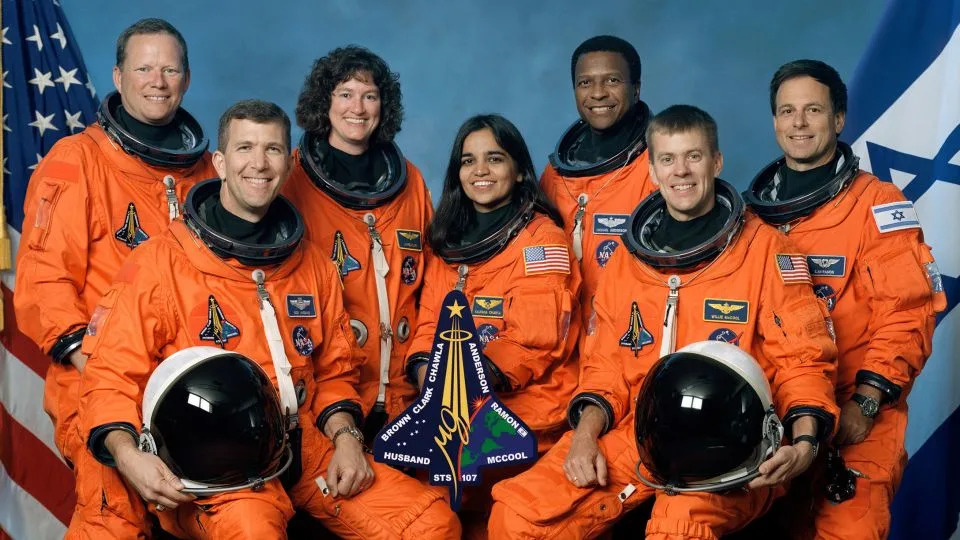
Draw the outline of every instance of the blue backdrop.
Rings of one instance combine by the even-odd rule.
[[[526,138],[539,171],[562,131],[576,118],[569,72],[569,56],[578,43],[594,34],[611,33],[633,42],[643,61],[641,96],[656,112],[673,103],[692,103],[705,109],[717,119],[727,166],[722,177],[743,188],[757,170],[776,155],[766,89],[773,71],[783,62],[802,57],[820,58],[835,66],[848,82],[885,5],[874,0],[781,2],[680,0],[668,2],[638,0],[522,2],[500,0],[435,2],[424,0],[393,2],[335,0],[134,2],[118,0],[61,0],[100,97],[113,88],[109,73],[114,62],[114,40],[123,28],[140,17],[165,17],[181,30],[189,44],[192,81],[184,105],[197,116],[215,143],[215,126],[220,113],[235,100],[254,97],[276,101],[292,115],[302,82],[315,58],[342,44],[362,44],[384,57],[401,78],[406,116],[398,141],[406,155],[422,169],[432,191],[437,195],[453,135],[464,118],[479,112],[500,112],[516,123]]]

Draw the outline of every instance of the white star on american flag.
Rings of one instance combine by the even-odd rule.
[[[42,157],[38,152],[36,155],[36,163],[28,167],[28,170],[35,170],[39,163],[42,158]]]
[[[64,109],[64,113],[66,118],[66,126],[70,129],[72,133],[74,129],[84,129],[84,125],[80,118],[82,111],[78,111],[72,115],[68,110]]]
[[[52,76],[51,72],[42,73],[36,68],[34,67],[35,77],[27,82],[37,86],[38,92],[42,95],[46,87],[53,87],[56,85],[51,80]]]
[[[12,46],[12,42],[6,37],[9,27],[3,27],[2,30],[2,43],[5,44],[11,44]]]
[[[48,36],[54,39],[58,40],[61,46],[61,50],[65,49],[67,44],[67,40],[62,28],[58,22],[57,25],[57,32]]]
[[[35,111],[35,121],[28,123],[28,125],[37,128],[40,132],[40,136],[42,137],[46,130],[59,130],[52,122],[54,115],[53,113],[47,116],[43,116],[39,111]]]
[[[95,97],[96,92],[92,81],[93,80],[88,77],[88,81],[84,86],[90,91],[91,97]]]
[[[62,83],[64,87],[64,91],[68,92],[71,84],[81,85],[80,81],[76,79],[75,75],[79,68],[75,68],[69,71],[64,70],[63,66],[58,66],[60,73],[60,77],[56,78],[54,82]]]
[[[12,174],[10,170],[8,169],[7,168],[7,164],[8,158],[4,157],[3,160],[3,164],[2,169],[4,174],[6,175],[10,175]]]
[[[2,86],[5,88],[12,88],[12,86],[6,81],[6,77],[9,72],[10,71],[3,71],[2,76]]]
[[[42,39],[40,33],[39,29],[37,25],[33,25],[34,33],[31,37],[25,38],[27,42],[28,41],[34,41],[37,46],[38,52],[42,51],[43,47]]]
[[[3,114],[2,119],[2,129],[5,131],[12,132],[11,128],[7,125],[7,120],[8,114]]]

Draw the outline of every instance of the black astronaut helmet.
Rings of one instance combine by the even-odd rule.
[[[111,138],[117,142],[125,152],[138,157],[151,166],[170,168],[185,168],[193,165],[202,158],[209,145],[209,141],[205,136],[199,122],[182,108],[178,109],[173,121],[179,126],[184,148],[177,150],[172,150],[150,145],[125,129],[117,120],[118,108],[121,104],[121,95],[115,91],[107,95],[102,102],[97,113],[98,123]]]
[[[627,231],[620,236],[627,250],[643,262],[659,269],[689,268],[710,260],[720,254],[738,233],[744,221],[744,200],[731,184],[717,178],[715,182],[716,204],[726,207],[729,213],[724,225],[710,238],[701,244],[685,250],[667,253],[658,250],[650,241],[653,233],[662,221],[667,210],[665,201],[659,190],[650,195],[639,204],[630,217],[627,224]]]
[[[636,103],[628,114],[632,115],[638,125],[632,136],[616,153],[607,158],[594,162],[588,162],[579,160],[575,157],[578,150],[591,131],[590,125],[580,119],[571,124],[558,141],[554,151],[549,157],[549,162],[560,175],[566,177],[584,177],[604,174],[627,165],[642,154],[647,147],[645,136],[646,127],[650,117],[650,110],[646,103],[641,100]]]
[[[782,200],[777,196],[781,180],[779,172],[785,164],[785,158],[781,157],[768,164],[752,181],[748,189],[743,192],[743,197],[750,209],[766,222],[776,225],[782,225],[810,214],[826,202],[837,196],[857,175],[859,168],[859,159],[853,152],[850,146],[837,140],[837,149],[840,155],[834,175],[827,183],[799,196]]]
[[[357,210],[366,210],[376,208],[394,199],[405,188],[407,181],[406,161],[399,148],[394,142],[385,143],[371,147],[368,151],[377,153],[376,157],[384,164],[384,170],[372,186],[358,186],[341,182],[331,176],[322,166],[325,150],[320,137],[310,132],[304,132],[299,145],[299,161],[304,170],[313,183],[339,204],[347,208]]]
[[[638,397],[635,418],[635,431],[640,460],[637,470],[641,483],[671,493],[697,491],[716,492],[736,488],[757,476],[759,465],[777,451],[783,436],[783,428],[774,411],[769,384],[761,368],[751,356],[735,345],[717,341],[695,342],[660,359],[647,374]],[[654,477],[650,480],[642,474],[640,463]]]
[[[216,178],[199,182],[188,192],[183,208],[184,220],[187,226],[220,258],[235,258],[250,266],[263,266],[281,263],[295,251],[304,237],[305,227],[301,215],[294,205],[282,195],[278,195],[272,204],[271,211],[275,209],[279,225],[276,236],[270,244],[258,244],[246,243],[232,238],[206,224],[207,207],[219,198],[222,180]]]
[[[516,209],[513,214],[504,224],[484,238],[472,243],[459,245],[447,245],[437,249],[437,254],[446,262],[452,264],[462,263],[469,264],[485,261],[503,250],[516,235],[520,233],[533,218],[536,212],[536,204],[532,199],[522,198],[514,205]]]
[[[268,376],[257,363],[241,355],[213,347],[188,347],[169,356],[153,372],[146,386],[142,403],[143,423],[140,445],[142,450],[157,455],[180,478],[188,493],[206,495],[249,488],[256,489],[284,472],[290,466],[292,455],[287,440],[278,394]]]

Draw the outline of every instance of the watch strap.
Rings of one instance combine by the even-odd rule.
[[[798,435],[792,439],[792,444],[795,445],[801,442],[807,442],[811,444],[813,451],[814,457],[816,457],[818,452],[819,446],[819,441],[816,436],[812,435],[805,434],[803,435]]]

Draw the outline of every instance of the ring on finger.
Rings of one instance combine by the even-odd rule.
[[[156,504],[156,509],[158,512],[162,512],[166,510],[166,507],[162,504],[158,504],[160,503]]]

